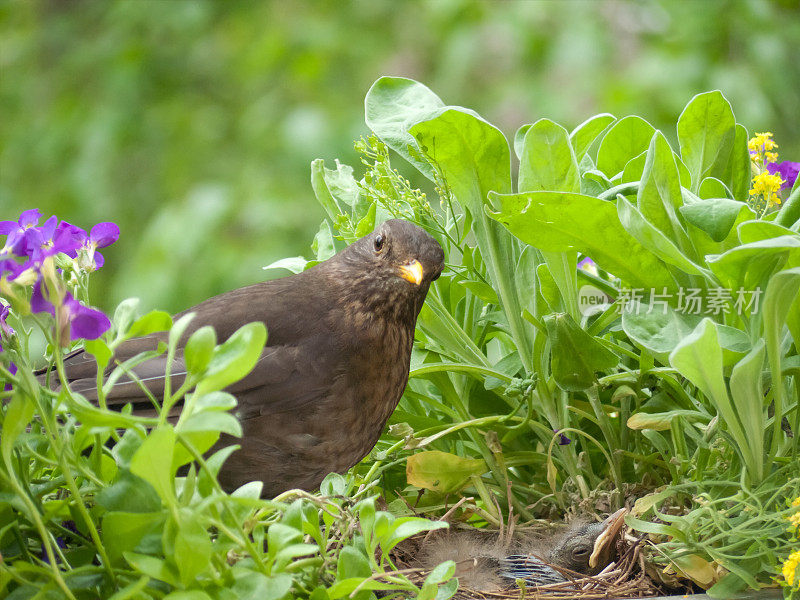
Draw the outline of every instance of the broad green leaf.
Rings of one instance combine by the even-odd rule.
[[[758,470],[750,460],[753,454],[748,451],[749,441],[729,397],[723,375],[722,350],[718,341],[717,330],[710,318],[704,318],[691,334],[685,337],[671,353],[669,359],[671,366],[676,369],[693,384],[698,387],[714,406],[724,424],[742,450],[747,462],[747,469],[753,476]]]
[[[620,183],[637,182],[641,180],[643,175],[647,160],[647,152],[645,151],[628,161],[623,169]]]
[[[452,578],[455,573],[456,565],[454,561],[448,560],[436,566],[426,578],[425,582],[429,584],[440,584],[445,582]]]
[[[729,234],[738,218],[750,219],[755,218],[755,214],[749,206],[739,201],[725,198],[715,198],[691,204],[682,205],[679,209],[681,215],[691,224],[704,231],[716,242],[722,242]]]
[[[645,218],[680,247],[688,248],[688,240],[675,210],[682,205],[681,187],[678,169],[672,149],[662,133],[658,130],[650,141],[636,203],[639,210]]]
[[[111,360],[113,353],[106,343],[100,338],[92,340],[86,340],[84,343],[84,347],[85,351],[94,356],[96,362],[99,370],[103,371]]]
[[[130,328],[128,329],[126,337],[139,337],[151,334],[156,332],[167,331],[173,326],[172,318],[169,313],[162,311],[154,310],[134,321]]]
[[[448,524],[446,522],[417,517],[401,517],[393,520],[386,533],[381,536],[380,543],[381,548],[386,555],[399,543],[416,535],[423,532],[447,528]]]
[[[26,428],[30,422],[34,412],[34,405],[28,398],[20,393],[15,392],[5,412],[2,429],[2,436],[0,436],[0,447],[3,459],[9,471],[13,471],[11,463],[11,452],[15,443]]]
[[[499,302],[496,293],[492,287],[482,281],[476,280],[458,280],[457,283],[465,287],[476,296],[488,304],[498,304]]]
[[[603,113],[594,116],[588,119],[576,127],[570,134],[570,139],[576,158],[580,161],[594,141],[614,122],[615,118],[612,114]]]
[[[644,217],[639,210],[619,194],[617,204],[619,220],[625,230],[640,242],[646,248],[660,259],[681,269],[684,273],[705,276],[706,270],[696,264],[683,254],[671,239]]]
[[[202,375],[208,366],[211,360],[217,340],[215,330],[210,326],[205,326],[200,328],[191,335],[186,343],[184,350],[184,355],[186,367],[188,372],[197,376]]]
[[[410,132],[417,140],[423,152],[436,163],[449,184],[451,191],[473,219],[473,231],[492,283],[508,320],[509,328],[526,367],[531,369],[530,328],[522,318],[522,303],[518,295],[512,270],[517,261],[517,243],[511,235],[485,214],[487,198],[490,191],[507,192],[511,190],[510,156],[507,142],[502,132],[475,113],[458,107],[445,107],[435,112],[431,117],[412,126]]]
[[[259,358],[266,342],[267,336],[266,328],[262,322],[253,322],[243,326],[236,331],[221,345],[216,348],[204,376],[197,386],[197,394],[203,394],[221,389],[243,378],[252,370]]]
[[[796,231],[796,226],[800,221],[800,177],[798,177],[788,198],[781,208],[775,220],[776,223],[786,227],[794,227]]]
[[[177,534],[174,541],[174,559],[178,566],[181,580],[184,585],[191,583],[201,574],[209,569],[213,549],[211,540],[208,533],[201,523],[197,513],[188,508],[181,508],[180,513],[180,520]]]
[[[619,358],[580,327],[570,315],[562,313],[543,317],[552,351],[551,368],[556,384],[565,391],[582,391],[592,386],[596,382],[595,372],[613,368],[618,364]]]
[[[579,251],[591,257],[599,267],[619,277],[628,285],[647,288],[675,287],[674,281],[665,265],[624,229],[619,220],[615,203],[584,195],[561,192],[530,192],[522,194],[489,194],[498,210],[488,214],[501,223],[512,233],[523,241],[543,250],[554,252]]]
[[[520,163],[518,188],[520,192],[545,190],[552,191],[580,192],[580,180],[577,161],[573,152],[566,129],[548,119],[541,119],[530,127],[525,135]]]
[[[174,496],[172,462],[176,439],[175,431],[170,424],[164,424],[153,430],[138,449],[131,460],[130,470],[134,474],[151,484],[163,502],[169,505],[174,502]]]
[[[633,341],[647,350],[662,362],[667,362],[668,354],[697,327],[703,317],[699,314],[676,310],[670,306],[659,306],[654,303],[653,307],[634,304],[622,312],[622,328]],[[727,366],[737,361],[750,350],[750,339],[746,333],[733,327],[715,323],[719,342],[723,350],[723,364]]]
[[[550,309],[550,312],[562,312],[565,308],[560,292],[547,264],[540,264],[537,268],[537,272],[539,284],[539,292]]]
[[[745,203],[749,198],[749,193],[751,177],[751,159],[747,144],[749,136],[746,128],[742,125],[737,123],[735,130],[735,136],[730,158],[727,165],[723,179],[727,188],[731,190],[734,199]]]
[[[697,94],[687,105],[678,120],[677,130],[682,159],[688,168],[692,178],[691,191],[697,193],[703,179],[709,176],[724,180],[736,134],[736,123],[730,104],[719,91]]]
[[[234,567],[232,571],[234,578],[234,584],[229,588],[236,600],[281,600],[289,594],[293,583],[293,577],[288,573],[280,573],[269,576],[249,568]]]
[[[346,546],[340,551],[337,566],[337,579],[342,580],[351,577],[358,577],[367,578],[372,575],[372,571],[368,559],[360,550],[353,546]]]
[[[800,256],[800,236],[792,234],[758,241],[736,247],[720,255],[707,256],[706,261],[709,266],[723,284],[730,289],[735,290],[742,286],[746,289],[755,289],[766,281],[770,274],[779,269],[790,259],[795,260]]]
[[[671,561],[684,576],[690,579],[704,589],[708,588],[719,579],[718,571],[716,565],[695,554],[687,555],[677,556]]]
[[[412,125],[427,119],[436,111],[444,107],[442,100],[427,87],[413,80],[399,77],[381,77],[372,85],[365,98],[365,123],[382,141],[410,162],[428,178],[433,179],[433,169],[428,162],[409,152],[409,148],[417,148],[417,142],[409,132]]]
[[[798,235],[790,229],[775,223],[758,219],[755,219],[741,223],[737,226],[736,231],[738,237],[742,244],[746,244],[786,235],[791,236]]]
[[[96,503],[109,511],[129,513],[152,513],[159,510],[161,506],[161,502],[153,487],[127,470],[121,469],[118,473],[116,481],[111,485],[100,490],[95,497]]]
[[[751,443],[749,447],[753,452],[752,462],[756,469],[752,483],[756,484],[760,483],[763,477],[763,457],[767,455],[767,450],[764,446],[765,422],[764,399],[761,377],[765,353],[764,339],[759,339],[750,352],[736,364],[732,370],[730,378],[730,390],[736,412],[740,417],[746,434]]]
[[[377,202],[372,202],[366,214],[358,222],[355,229],[355,237],[360,238],[372,232],[375,227]]]
[[[165,596],[163,600],[214,600],[207,593],[200,590],[189,590],[185,591],[178,591],[172,592]]]
[[[521,159],[523,150],[524,139],[527,132],[533,124],[529,123],[523,125],[519,127],[515,133],[513,143],[514,152],[518,159]]]
[[[287,270],[295,274],[302,272],[306,267],[309,261],[300,255],[295,257],[289,257],[277,260],[262,268],[262,270],[283,269]]]
[[[236,417],[229,413],[217,410],[211,411],[196,412],[187,419],[179,424],[175,429],[181,433],[198,432],[223,432],[235,437],[241,437],[242,433],[241,425]]]
[[[623,170],[626,164],[632,159],[646,150],[656,130],[647,121],[637,116],[628,116],[617,121],[605,135],[598,150],[597,161],[598,168],[608,176],[612,177]]]
[[[722,181],[714,177],[706,177],[701,183],[698,192],[698,196],[702,199],[725,198],[732,199],[732,193],[725,185]]]
[[[800,297],[797,293],[800,289],[800,266],[779,272],[772,276],[766,288],[764,296],[763,315],[764,333],[770,369],[773,382],[781,381],[781,364],[782,358],[781,341],[784,327],[786,323],[796,344],[800,337]],[[785,389],[783,384],[773,386],[774,423],[771,447],[769,456],[775,456],[783,435],[781,424],[783,412],[786,408]]]
[[[315,236],[311,246],[312,251],[315,255],[316,261],[321,262],[331,258],[336,252],[333,234],[330,224],[327,220],[323,220],[316,235]]]
[[[164,523],[164,513],[156,512],[119,512],[113,511],[105,514],[102,519],[101,537],[106,550],[111,561],[116,565],[123,564],[123,553],[127,551],[134,551],[144,536],[149,533],[160,531]]]
[[[422,488],[443,493],[450,493],[458,491],[464,487],[469,481],[470,476],[483,474],[488,468],[482,459],[468,459],[448,453],[439,451],[422,451],[411,455],[407,460],[407,480],[409,484]]]
[[[165,582],[176,587],[180,587],[181,585],[178,574],[175,571],[166,561],[155,557],[133,552],[125,552],[124,557],[131,566],[136,570],[154,579]]]

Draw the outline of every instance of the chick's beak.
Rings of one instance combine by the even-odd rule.
[[[614,541],[618,535],[624,524],[624,519],[628,511],[624,507],[611,515],[603,522],[605,528],[595,541],[594,548],[589,560],[589,566],[593,569],[600,565],[607,564],[610,560],[613,549]]]
[[[401,265],[399,268],[399,275],[406,280],[419,286],[421,284],[423,277],[423,268],[421,263],[417,260],[412,260],[411,262],[405,265]]]

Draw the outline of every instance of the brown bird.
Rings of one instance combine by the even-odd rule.
[[[599,523],[573,525],[557,535],[534,540],[518,540],[513,543],[511,549],[500,545],[496,539],[489,540],[473,532],[448,532],[423,547],[418,558],[418,568],[431,569],[442,562],[452,560],[456,562],[456,575],[459,579],[460,587],[483,592],[494,592],[513,587],[515,580],[520,579],[531,585],[543,585],[568,581],[560,569],[577,574],[589,575],[597,573],[610,563],[614,542],[622,527],[627,509],[621,509]]]
[[[235,413],[244,430],[241,440],[224,434],[217,447],[237,443],[242,446],[225,462],[218,479],[228,491],[254,479],[264,481],[262,495],[273,496],[290,488],[315,489],[327,473],[346,471],[371,451],[407,385],[416,320],[432,281],[439,277],[444,265],[444,252],[436,240],[418,226],[402,220],[389,220],[329,259],[301,273],[241,288],[212,298],[176,315],[176,319],[192,311],[196,315],[179,345],[181,349],[192,332],[205,325],[212,325],[221,341],[247,322],[262,321],[268,329],[268,342],[252,373],[226,389],[239,400]],[[95,364],[92,357],[80,351],[64,362],[71,389],[96,400]],[[107,396],[108,406],[118,408],[132,402],[135,410],[153,408],[137,382],[122,379]],[[161,355],[134,368],[135,374],[157,398],[164,394],[166,355]],[[157,334],[124,342],[115,352],[115,361],[121,362],[155,346],[167,336]],[[185,364],[180,350],[171,368],[173,390],[185,377]]]

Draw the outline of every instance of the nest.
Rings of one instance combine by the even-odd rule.
[[[460,587],[453,597],[458,600],[477,599],[497,600],[516,599],[566,599],[589,600],[611,598],[640,598],[660,595],[663,591],[656,586],[646,574],[644,558],[642,551],[643,543],[641,539],[625,534],[616,541],[617,558],[597,575],[589,576],[567,570],[554,565],[550,565],[565,577],[567,581],[542,585],[531,585],[518,580],[516,585],[512,581],[506,588],[489,591]],[[414,545],[399,548],[393,557],[397,566],[414,567],[414,556],[424,542],[421,535]],[[414,583],[421,585],[429,571],[412,568],[408,571],[419,571],[408,576]]]

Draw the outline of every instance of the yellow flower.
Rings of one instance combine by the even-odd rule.
[[[787,584],[791,586],[794,582],[797,567],[800,562],[800,550],[799,550],[792,553],[783,564],[782,571],[783,576]]]
[[[769,163],[773,163],[777,162],[778,156],[778,154],[774,152],[765,152],[765,161]]]
[[[754,153],[758,153],[773,150],[779,146],[772,140],[773,132],[763,132],[761,133],[756,133],[755,137],[751,138],[748,142],[748,149]]]
[[[800,528],[800,509],[789,516],[788,519],[793,529]],[[792,501],[791,506],[800,508],[800,497],[798,497]]]
[[[761,196],[771,205],[775,205],[780,204],[780,199],[777,193],[784,182],[779,175],[770,173],[765,171],[753,177],[751,190],[749,192],[751,196]]]

